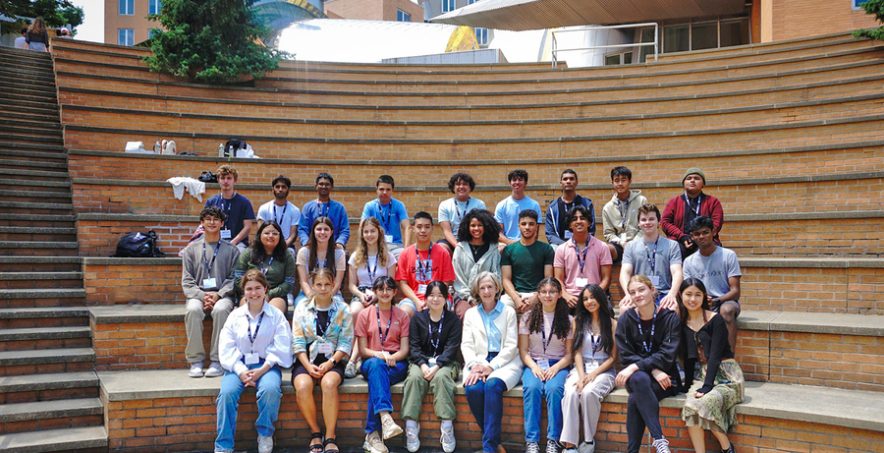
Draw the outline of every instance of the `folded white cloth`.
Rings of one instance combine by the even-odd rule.
[[[205,183],[196,179],[188,177],[173,177],[166,180],[172,185],[174,197],[180,201],[183,197],[185,189],[186,189],[188,193],[202,203],[202,194],[205,193]]]

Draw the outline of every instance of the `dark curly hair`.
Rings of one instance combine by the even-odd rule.
[[[484,243],[489,244],[498,243],[500,231],[500,226],[494,218],[493,214],[487,210],[483,209],[473,209],[464,215],[458,228],[457,235],[458,242],[469,242],[472,238],[469,228],[472,220],[476,219],[483,224],[484,231],[482,239]]]
[[[568,306],[563,297],[561,297],[562,287],[559,281],[552,277],[545,277],[538,285],[538,293],[544,286],[553,286],[560,295],[556,303],[554,314],[554,319],[551,334],[564,341],[570,332],[571,326]],[[532,306],[531,310],[528,314],[528,328],[530,333],[541,332],[543,320],[543,312],[542,303],[538,302]]]

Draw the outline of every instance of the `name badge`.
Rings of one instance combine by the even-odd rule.
[[[323,354],[327,356],[333,355],[334,351],[333,345],[329,342],[325,341],[320,341],[317,346],[317,351],[319,354]]]
[[[259,355],[258,353],[247,353],[249,354],[245,354],[245,358],[244,361],[246,365],[251,365],[258,364],[260,360]]]
[[[660,283],[660,277],[657,275],[651,275],[650,278],[651,281],[653,286],[658,287],[659,287]]]
[[[232,236],[231,230],[227,229],[223,229],[220,231],[221,237],[221,239],[225,240],[229,240],[233,237]]]
[[[393,243],[393,235],[389,234],[385,234],[384,236],[385,238],[385,242],[388,243]]]
[[[571,239],[572,237],[572,233],[570,230],[566,230],[565,232],[564,230],[564,239]]]
[[[202,282],[202,288],[205,289],[216,289],[217,287],[216,279],[214,277],[210,278],[205,278]]]
[[[588,360],[590,361],[585,361],[585,373],[590,373],[597,369],[599,365],[596,361],[592,360]]]
[[[424,294],[426,293],[427,285],[425,284],[419,284],[417,292],[417,294]]]
[[[436,366],[437,362],[436,357],[432,357],[428,359],[428,366],[431,367]]]
[[[585,287],[588,283],[588,279],[586,278],[576,278],[575,281],[575,285],[580,288],[581,288]]]
[[[536,361],[537,365],[544,371],[549,370],[550,366],[549,360],[544,358],[545,359],[540,359]]]

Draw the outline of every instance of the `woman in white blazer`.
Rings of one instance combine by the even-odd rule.
[[[496,274],[486,271],[478,274],[472,285],[472,295],[480,304],[467,310],[464,316],[463,333],[461,349],[465,364],[463,384],[470,408],[477,422],[482,428],[483,452],[489,453],[506,452],[500,444],[503,402],[503,393],[517,384],[521,378],[522,364],[518,350],[517,317],[514,309],[498,301],[502,288],[500,279]]]

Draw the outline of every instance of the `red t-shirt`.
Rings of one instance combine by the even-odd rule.
[[[400,254],[395,279],[399,281],[406,281],[421,301],[425,299],[424,291],[420,291],[420,285],[426,285],[433,281],[451,282],[455,280],[455,275],[450,254],[444,247],[433,244],[429,251],[417,251],[416,245],[409,246]]]
[[[396,352],[400,350],[400,343],[401,339],[409,336],[410,319],[404,311],[394,306],[391,311],[380,310],[380,330],[378,324],[378,309],[376,303],[359,312],[355,325],[355,337],[360,338],[366,338],[368,348],[378,351]],[[386,333],[385,341],[381,345],[381,333]],[[387,328],[388,322],[390,326],[387,334]]]

